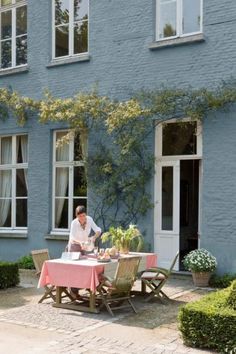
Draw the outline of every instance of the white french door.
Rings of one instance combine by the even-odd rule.
[[[155,210],[155,229],[154,246],[158,256],[158,266],[166,268],[169,268],[176,254],[179,250],[180,228],[180,217],[179,219],[180,211],[180,160],[170,161],[157,162],[156,177],[156,181]],[[174,270],[178,271],[180,266],[176,263]]]

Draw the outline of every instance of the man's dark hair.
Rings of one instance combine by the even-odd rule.
[[[77,206],[76,211],[76,216],[80,215],[81,214],[86,213],[86,208],[85,207],[80,205],[81,206]]]

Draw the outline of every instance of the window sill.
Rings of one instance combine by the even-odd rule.
[[[47,66],[47,68],[55,67],[70,64],[81,62],[85,62],[90,61],[90,56],[87,52],[86,54],[82,54],[78,56],[69,57],[67,58],[53,59]]]
[[[68,241],[69,239],[69,232],[67,233],[53,233],[52,231],[52,233],[45,235],[45,239],[47,240],[62,241]]]
[[[5,231],[1,231],[0,234],[0,238],[15,239],[27,239],[28,237],[28,236],[27,232],[24,232],[24,233],[16,231],[12,232]]]
[[[21,66],[7,69],[0,69],[0,77],[3,76],[13,75],[15,74],[27,72],[29,71],[29,66],[27,65],[23,65],[25,66]]]
[[[198,34],[192,35],[189,36],[176,38],[165,40],[157,41],[150,44],[149,47],[150,50],[155,50],[164,48],[168,47],[172,47],[181,45],[185,45],[190,44],[204,42],[205,40],[204,34],[202,33]]]

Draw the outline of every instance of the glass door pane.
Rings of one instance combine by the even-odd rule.
[[[173,230],[173,189],[174,191],[173,184],[173,178],[174,176],[173,171],[173,167],[171,166],[165,166],[167,167],[162,167],[162,197],[161,195],[162,201],[162,230],[171,231]]]

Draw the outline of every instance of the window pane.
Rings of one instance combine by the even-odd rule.
[[[1,138],[1,164],[11,164],[12,162],[12,137],[3,137],[5,138]]]
[[[201,15],[200,8],[201,4],[201,0],[183,0],[183,33],[185,34],[195,32],[199,32],[200,30]]]
[[[12,63],[11,53],[12,51],[11,45],[11,41],[3,41],[5,42],[1,42],[1,68],[6,68],[11,67]]]
[[[69,6],[70,0],[55,0],[55,23],[56,25],[69,23]]]
[[[28,33],[27,32],[27,7],[25,6],[21,6],[23,7],[16,8],[16,35],[20,35]]]
[[[27,199],[17,199],[16,202],[16,227],[27,227]]]
[[[22,65],[27,63],[27,36],[23,36],[16,38],[16,65]]]
[[[83,160],[82,153],[81,145],[79,136],[76,136],[75,140],[74,138],[74,161],[81,161]]]
[[[78,206],[84,206],[87,210],[87,199],[74,199],[73,202],[73,211],[75,214],[75,211]],[[73,215],[74,217],[76,216],[74,215]]]
[[[176,35],[176,19],[177,13],[176,4],[176,0],[160,0],[160,12],[159,17],[160,21],[159,28],[160,34],[159,34],[161,39],[162,38],[171,37]]]
[[[26,135],[22,135],[24,136],[18,136],[16,137],[17,151],[16,156],[17,154],[17,163],[27,163],[28,161],[28,136]]]
[[[67,26],[59,26],[61,27],[56,27],[56,57],[58,57],[65,56],[69,54],[69,27]]]
[[[56,133],[56,161],[69,161],[69,142],[67,141],[65,141],[65,137],[67,136],[68,132],[60,132]]]
[[[10,198],[12,194],[12,174],[11,170],[0,170],[0,198]]]
[[[74,26],[74,54],[76,54],[83,53],[88,51],[88,22],[86,21],[78,23],[77,22]]]
[[[87,184],[85,172],[85,168],[81,166],[79,167],[75,167],[74,170],[74,196],[87,196]]]
[[[173,229],[173,167],[163,167],[162,170],[162,230],[169,230],[169,231]]]
[[[11,200],[7,199],[0,199],[0,227],[11,227]]]
[[[163,128],[163,153],[162,151],[163,156],[184,155],[192,155],[197,153],[197,136],[196,138],[197,122],[190,122],[188,123],[172,123],[166,124]]]
[[[69,174],[69,168],[65,167],[60,167],[56,168],[56,177],[55,196],[57,197],[67,197],[68,195]]]
[[[19,197],[26,197],[28,193],[27,189],[27,169],[17,169],[16,172],[16,196]]]
[[[55,202],[55,228],[59,228],[68,229],[68,200],[66,199],[56,199]]]
[[[74,0],[74,21],[76,21],[88,19],[88,0]]]
[[[10,38],[12,35],[12,11],[7,11],[2,13],[1,14],[1,39],[3,39]]]

